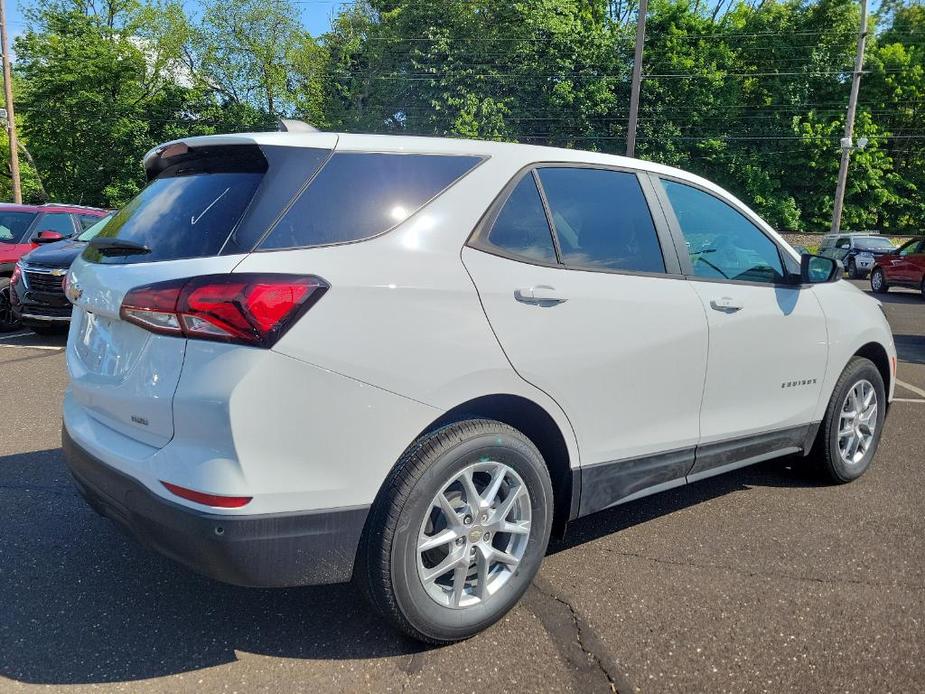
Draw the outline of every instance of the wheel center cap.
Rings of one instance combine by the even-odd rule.
[[[471,543],[475,543],[479,541],[483,536],[483,532],[480,527],[476,527],[469,531],[468,538]]]

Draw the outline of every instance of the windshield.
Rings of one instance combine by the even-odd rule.
[[[110,213],[102,218],[79,235],[76,240],[85,242],[90,240],[100,233],[100,232],[112,218],[115,213]]]
[[[0,243],[18,244],[38,214],[34,212],[0,212]]]
[[[894,250],[894,246],[888,239],[879,237],[869,237],[867,238],[859,238],[855,240],[855,247],[862,250],[888,251]]]

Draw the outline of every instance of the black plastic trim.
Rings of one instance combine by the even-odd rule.
[[[195,571],[227,583],[256,587],[279,587],[349,582],[369,506],[363,506],[284,514],[226,515],[197,511],[162,498],[133,478],[102,462],[73,441],[66,429],[62,427],[62,443],[65,460],[80,493],[94,510],[117,523],[143,544]]]
[[[758,458],[766,459],[772,455],[803,451],[810,425],[796,426],[697,446],[696,463],[688,473],[689,477],[698,475],[709,470],[747,461],[759,462]]]

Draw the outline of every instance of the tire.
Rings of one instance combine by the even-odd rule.
[[[0,333],[9,332],[16,330],[20,327],[20,323],[19,319],[15,317],[12,310],[11,297],[12,289],[9,278],[0,278]]]
[[[854,356],[845,368],[837,382],[825,413],[812,453],[820,470],[834,483],[845,483],[857,479],[868,469],[876,452],[882,434],[886,403],[885,387],[879,371],[869,359]],[[851,403],[852,392],[861,403],[861,420],[845,416],[847,412],[859,412]],[[873,394],[873,411],[866,405],[868,392]],[[842,433],[856,422],[859,426],[846,435]],[[851,447],[854,441],[858,442],[857,447]]]
[[[546,464],[534,444],[515,428],[493,420],[472,419],[453,423],[420,437],[408,448],[388,476],[371,511],[358,554],[354,577],[376,611],[397,629],[417,640],[437,646],[469,638],[493,624],[515,605],[532,582],[546,552],[552,522],[553,492]],[[476,516],[472,511],[463,480],[468,472],[478,499],[472,498],[473,505],[489,494],[496,473],[501,477],[493,506]],[[517,524],[522,532],[497,532],[497,512],[509,528]],[[452,511],[459,519],[456,531],[446,522]],[[418,545],[429,538],[438,544],[421,550]],[[487,567],[488,580],[478,581],[481,566]],[[503,561],[491,557],[496,550],[504,551]],[[511,507],[505,512],[492,510],[507,504]],[[440,544],[438,535],[451,538]],[[510,560],[519,557],[519,562],[512,566]],[[438,493],[446,500],[440,506]]]
[[[862,275],[858,271],[855,261],[852,258],[848,263],[846,270],[850,278],[855,279],[859,279]]]
[[[881,268],[875,268],[871,274],[870,277],[871,290],[875,293],[880,294],[886,294],[889,290],[889,286],[886,281],[885,275]]]
[[[921,294],[923,299],[925,299],[925,277],[924,275],[920,286],[920,288]]]

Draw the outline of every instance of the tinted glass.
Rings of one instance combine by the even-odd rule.
[[[20,242],[30,225],[37,215],[36,213],[22,212],[0,212],[0,243],[6,243],[15,244]]]
[[[64,237],[68,237],[74,234],[74,227],[71,219],[71,215],[67,213],[52,213],[48,214],[44,214],[36,226],[35,232],[52,231],[59,233]]]
[[[771,283],[785,281],[780,255],[776,246],[763,232],[743,215],[729,205],[714,196],[690,186],[667,180],[662,180],[688,246],[694,274],[701,277]]]
[[[617,270],[656,272],[664,272],[665,266],[655,229],[646,201],[635,174],[605,170],[584,168],[544,168],[539,169],[539,174],[550,208],[563,262],[571,266]]]
[[[314,246],[355,241],[377,235],[403,221],[428,201],[478,164],[479,157],[408,154],[357,153],[342,152],[334,154],[260,246],[265,249]]]
[[[156,179],[112,218],[98,236],[121,239],[142,244],[150,249],[150,253],[142,254],[104,256],[90,246],[85,251],[83,256],[91,261],[110,264],[147,262],[208,256],[217,254],[246,209],[262,177],[263,173],[210,173],[172,176]]]
[[[114,212],[103,217],[94,217],[94,224],[90,226],[77,237],[77,240],[86,242],[98,235],[114,215]]]
[[[902,256],[911,255],[916,253],[921,252],[921,248],[925,247],[925,242],[920,242],[913,240],[902,246],[898,253]]]
[[[532,175],[528,174],[518,183],[495,220],[486,240],[490,246],[527,259],[553,263],[557,261],[550,231],[539,193]]]
[[[103,217],[96,215],[78,215],[78,220],[82,230],[86,230],[92,227],[100,221]]]

